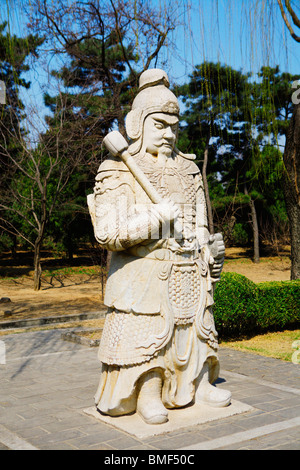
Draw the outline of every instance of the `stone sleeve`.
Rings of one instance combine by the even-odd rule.
[[[200,173],[195,175],[196,195],[196,228],[197,238],[200,248],[208,243],[210,234],[209,233],[208,228],[207,211],[205,195],[202,177]]]
[[[159,229],[163,221],[159,211],[159,205],[149,204],[136,204],[131,175],[125,172],[107,171],[97,175],[94,193],[88,197],[88,202],[94,229],[95,237],[101,246],[111,251],[121,251],[147,240],[155,239],[159,238]]]

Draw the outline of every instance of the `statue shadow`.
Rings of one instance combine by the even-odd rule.
[[[221,383],[225,383],[227,381],[223,378],[219,377],[214,383],[214,385],[221,384]]]

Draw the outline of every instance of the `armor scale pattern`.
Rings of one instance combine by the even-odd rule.
[[[175,324],[184,324],[193,322],[198,309],[201,295],[200,288],[201,290],[201,277],[197,265],[193,264],[185,266],[180,266],[175,264],[172,269],[169,281],[169,297],[174,315]]]
[[[107,313],[101,340],[101,346],[99,352],[99,359],[106,364],[127,365],[139,364],[150,360],[154,354],[148,355],[145,348],[145,354],[139,354],[138,349],[148,342],[151,335],[157,336],[164,330],[164,319],[159,315],[154,315],[127,313],[115,310],[112,310]]]

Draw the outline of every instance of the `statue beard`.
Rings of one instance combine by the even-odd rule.
[[[158,155],[159,156],[161,155],[163,157],[168,158],[172,156],[174,149],[174,148],[170,146],[162,145],[159,150]]]

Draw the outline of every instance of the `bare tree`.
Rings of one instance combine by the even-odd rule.
[[[32,30],[37,31],[45,38],[43,49],[48,58],[50,54],[62,58],[63,68],[51,74],[63,82],[65,93],[61,95],[62,103],[56,102],[52,108],[54,118],[47,121],[51,129],[64,111],[68,109],[67,125],[60,128],[61,143],[70,136],[73,141],[72,154],[82,151],[93,155],[98,158],[102,140],[106,133],[117,123],[121,133],[125,136],[125,116],[136,93],[140,73],[152,66],[165,65],[161,54],[164,47],[170,45],[169,35],[180,22],[179,2],[167,0],[163,8],[141,0],[94,0],[78,2],[78,0],[58,0],[54,3],[43,0],[33,0],[27,10]],[[81,90],[76,96],[72,95],[74,88]],[[47,98],[51,107],[51,97]],[[68,102],[71,97],[72,104]]]
[[[37,146],[30,146],[20,128],[14,128],[1,130],[0,143],[0,157],[7,161],[10,166],[10,177],[1,183],[2,191],[0,205],[0,227],[5,229],[8,233],[22,238],[34,249],[34,289],[38,291],[41,287],[41,250],[47,227],[53,213],[60,203],[60,196],[69,182],[71,175],[82,161],[84,155],[78,151],[75,155],[68,153],[68,148],[72,143],[72,136],[68,141],[62,131],[63,125],[63,117],[55,131],[48,135],[39,135],[39,142]],[[11,152],[12,145],[6,145],[6,137],[9,136],[11,142],[15,142],[15,146],[19,149],[18,153]],[[27,114],[27,119],[31,118]]]
[[[166,46],[170,47],[170,34],[180,23],[180,18],[182,11],[177,1],[166,0],[164,7],[155,6],[150,2],[145,2],[141,0],[92,0],[85,2],[79,2],[75,0],[58,0],[54,3],[43,0],[33,0],[27,10],[32,29],[45,37],[45,52],[57,55],[64,55],[75,62],[78,68],[86,69],[85,77],[86,85],[92,87],[94,95],[105,96],[106,100],[106,105],[105,113],[111,121],[115,119],[118,124],[120,132],[125,135],[125,125],[124,118],[131,102],[134,97],[140,74],[151,66],[156,66],[161,56],[162,49]],[[79,84],[77,76],[68,77],[69,84],[75,86]],[[160,65],[166,65],[162,58]]]

